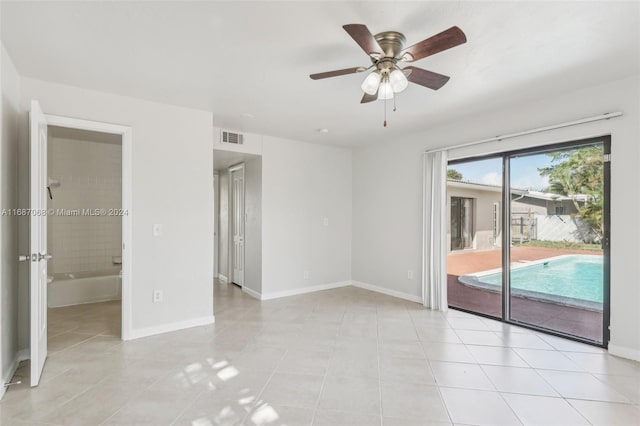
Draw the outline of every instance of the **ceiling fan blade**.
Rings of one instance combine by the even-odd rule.
[[[455,26],[409,47],[400,52],[401,53],[397,56],[407,62],[412,62],[432,55],[454,47],[464,43],[467,41],[466,37],[463,31],[456,26]]]
[[[327,78],[344,75],[361,72],[367,69],[363,67],[353,67],[351,68],[344,69],[332,71],[320,73],[312,74],[310,76],[311,79],[315,80]]]
[[[410,82],[435,90],[439,89],[447,83],[450,78],[449,76],[442,75],[434,72],[411,66],[407,66],[402,70],[405,74]]]
[[[361,103],[367,103],[375,101],[378,97],[378,93],[377,92],[373,95],[370,95],[366,93],[363,96],[360,102]]]
[[[383,58],[385,55],[382,49],[366,26],[361,24],[350,24],[342,26],[344,29],[369,56],[376,55]]]

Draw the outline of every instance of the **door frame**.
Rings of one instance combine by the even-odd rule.
[[[605,232],[603,239],[603,327],[602,343],[600,343],[569,334],[526,323],[515,321],[510,318],[510,270],[510,252],[511,236],[511,226],[510,222],[511,212],[510,183],[510,158],[517,155],[540,153],[599,143],[603,144],[604,156],[611,155],[611,147],[612,137],[609,132],[600,136],[590,137],[549,144],[543,144],[520,149],[497,152],[485,155],[475,155],[448,161],[448,166],[471,161],[497,158],[502,159],[503,178],[502,180],[503,192],[501,201],[503,205],[501,210],[502,214],[502,268],[503,283],[501,291],[502,295],[502,310],[500,318],[458,307],[448,305],[449,308],[496,320],[586,344],[608,349],[610,334],[610,313],[611,241],[611,160],[605,160],[603,164],[604,182],[604,203],[603,207]]]
[[[233,263],[234,257],[233,226],[232,226],[235,213],[235,209],[232,209],[233,203],[233,184],[232,173],[234,172],[241,171],[243,182],[241,191],[243,199],[243,209],[245,209],[243,213],[243,222],[244,220],[244,213],[246,212],[246,207],[244,202],[245,196],[245,189],[246,185],[245,178],[245,164],[244,162],[231,166],[227,169],[228,175],[228,211],[234,214],[228,214],[228,270],[227,268],[228,275],[227,282],[231,284],[233,283]],[[245,270],[244,265],[245,249],[246,243],[243,243],[242,248],[243,263],[242,276],[242,283],[239,287],[244,288],[244,275]]]
[[[121,340],[132,340],[132,299],[133,249],[132,226],[133,222],[132,171],[132,128],[128,126],[61,116],[45,114],[48,126],[54,126],[105,133],[120,135],[122,139],[122,209],[129,214],[121,216],[122,220],[122,290],[121,303],[122,307],[121,328]]]

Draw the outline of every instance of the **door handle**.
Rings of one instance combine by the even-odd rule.
[[[43,253],[39,253],[38,256],[38,261],[44,260],[48,260],[52,259],[53,256],[49,254]]]

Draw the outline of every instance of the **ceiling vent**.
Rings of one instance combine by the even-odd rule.
[[[244,136],[243,134],[231,132],[223,130],[221,133],[222,133],[221,138],[222,143],[227,143],[240,145],[243,144]]]

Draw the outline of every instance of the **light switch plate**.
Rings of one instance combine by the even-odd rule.
[[[161,224],[153,224],[152,231],[152,233],[154,237],[158,237],[162,235],[163,233],[163,225]]]

